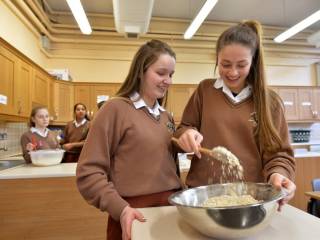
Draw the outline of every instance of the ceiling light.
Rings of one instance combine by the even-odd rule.
[[[320,10],[318,10],[318,11],[314,13],[300,22],[295,25],[279,35],[275,38],[274,37],[274,41],[280,43],[284,41],[292,36],[306,28],[319,20],[320,20]]]
[[[74,17],[76,20],[80,29],[83,34],[91,34],[92,32],[92,30],[87,18],[80,0],[67,0],[68,5],[72,12]]]
[[[211,11],[217,2],[219,0],[207,0],[206,2],[201,9],[186,31],[184,35],[184,39],[190,39],[198,29],[202,23]]]

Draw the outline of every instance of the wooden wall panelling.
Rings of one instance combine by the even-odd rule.
[[[196,88],[197,85],[173,85],[169,88],[168,93],[168,104],[167,110],[173,114],[174,119],[176,122],[180,122],[181,120],[184,109],[189,99]]]
[[[296,173],[296,177],[295,181],[297,188],[294,198],[290,202],[290,204],[302,210],[306,211],[307,209],[307,205],[309,198],[303,194],[307,191],[312,191],[311,181],[316,178],[320,178],[320,158],[318,157],[307,157],[303,158],[296,158],[296,167],[297,165]]]
[[[106,232],[107,214],[89,205],[82,197],[77,189],[75,177],[66,177],[62,178],[21,179],[5,180],[0,180],[0,187],[1,191],[0,198],[0,231],[1,239],[19,240],[23,239],[28,240],[49,240],[84,239],[97,240],[106,239]]]

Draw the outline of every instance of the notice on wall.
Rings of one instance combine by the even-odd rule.
[[[107,95],[98,95],[97,98],[97,103],[99,103],[103,101],[107,101],[109,98],[109,96]]]
[[[7,96],[0,94],[0,104],[7,105]]]

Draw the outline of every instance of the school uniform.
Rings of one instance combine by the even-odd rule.
[[[62,141],[61,142],[62,145],[67,143],[80,142],[84,142],[87,136],[89,128],[89,122],[87,119],[83,119],[80,123],[78,123],[74,120],[75,121],[68,122],[64,130],[64,137]],[[82,145],[81,147],[74,147],[71,149],[65,152],[64,157],[62,162],[78,162],[79,157],[82,149]]]
[[[207,79],[201,82],[189,100],[183,113],[182,120],[175,133],[175,137],[180,137],[187,129],[194,128],[198,130],[203,136],[202,147],[211,149],[218,146],[223,146],[237,156],[244,169],[244,181],[255,182],[266,182],[272,173],[279,173],[293,180],[295,171],[295,162],[289,140],[287,123],[286,123],[282,106],[278,103],[272,110],[272,118],[275,128],[279,133],[282,141],[281,148],[276,152],[260,151],[254,134],[257,126],[257,121],[255,115],[254,105],[251,86],[249,85],[238,94],[234,94],[224,84],[222,79]],[[216,161],[213,162],[208,160],[208,156],[202,154],[200,160],[194,155],[186,181],[187,186],[193,187],[215,183],[220,183],[222,174],[220,163]],[[232,179],[226,179],[226,181],[232,181]]]
[[[26,148],[26,147],[28,143],[31,143],[36,146],[34,150],[53,149],[61,148],[60,147],[58,137],[55,133],[46,128],[44,132],[41,132],[37,129],[33,127],[28,131],[26,132],[21,136],[21,144],[23,156],[24,160],[25,159],[26,163],[31,163],[31,160],[29,152]]]
[[[107,101],[99,111],[93,121],[88,137],[81,154],[77,169],[77,183],[82,196],[91,204],[103,211],[107,211],[109,214],[107,239],[121,239],[120,214],[126,206],[137,207],[150,207],[168,205],[168,196],[182,187],[177,171],[177,165],[171,139],[174,129],[174,123],[172,117],[157,103],[153,109],[148,107],[136,92],[130,99],[122,98],[115,98]]]

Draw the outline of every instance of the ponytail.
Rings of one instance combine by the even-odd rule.
[[[235,44],[240,44],[250,49],[252,54],[252,62],[250,70],[246,80],[252,87],[254,106],[257,122],[257,126],[254,133],[260,152],[265,150],[270,151],[277,151],[281,146],[281,139],[279,133],[276,129],[272,120],[271,110],[272,111],[276,105],[279,106],[280,102],[279,98],[273,91],[268,89],[266,82],[264,59],[262,40],[262,28],[259,22],[251,20],[249,21],[245,21],[224,31],[219,38],[217,42],[216,53],[216,66],[217,68],[218,55],[222,48],[228,45]]]

